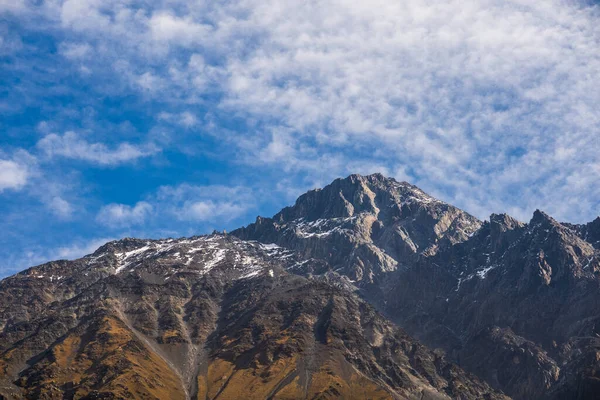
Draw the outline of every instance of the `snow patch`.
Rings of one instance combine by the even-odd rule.
[[[210,271],[225,258],[227,252],[226,249],[218,249],[212,256],[212,258],[204,263],[204,273],[206,273]]]
[[[496,267],[495,265],[490,265],[476,272],[477,276],[481,279],[485,279],[490,271]]]

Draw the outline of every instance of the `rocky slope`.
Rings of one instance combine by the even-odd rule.
[[[408,330],[432,346],[440,346],[453,353],[462,366],[473,371],[487,371],[479,374],[484,378],[490,373],[495,376],[487,381],[517,398],[541,398],[560,391],[560,398],[588,398],[599,390],[595,369],[599,365],[595,355],[598,349],[599,322],[600,260],[598,251],[575,231],[557,222],[542,212],[537,210],[529,223],[522,224],[505,215],[493,215],[472,238],[432,257],[421,261],[395,281],[386,310]],[[428,280],[428,284],[416,289],[414,282]],[[572,358],[580,360],[573,365]]]
[[[493,215],[484,223],[462,211],[432,198],[413,186],[377,175],[365,176],[353,175],[300,197],[294,206],[283,210],[272,218],[258,218],[254,224],[232,233],[243,238],[275,243],[298,252],[304,256],[325,260],[336,273],[346,276],[361,290],[362,295],[392,320],[431,347],[443,349],[455,362],[516,399],[547,398],[558,399],[567,398],[584,399],[600,397],[600,347],[600,290],[599,285],[600,259],[598,251],[600,219],[581,225],[561,224],[539,210],[528,223],[522,223],[507,215]]]
[[[213,235],[186,239],[153,241],[130,239],[108,243],[93,254],[78,260],[54,262],[30,269],[0,282],[0,398],[53,398],[224,399],[244,398],[261,399],[336,398],[353,399],[501,399],[506,398],[478,379],[445,360],[442,354],[428,350],[379,314],[355,293],[347,278],[328,273],[325,262],[303,259],[293,252],[279,247],[240,240],[230,236]],[[318,276],[309,278],[292,273],[298,269],[324,272]]]

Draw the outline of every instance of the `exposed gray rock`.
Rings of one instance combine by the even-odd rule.
[[[318,258],[327,261],[333,269],[364,285],[372,284],[388,273],[414,263],[421,254],[435,254],[440,249],[465,240],[482,225],[475,217],[428,195],[413,185],[376,174],[367,176],[352,175],[344,179],[338,179],[322,189],[313,190],[299,197],[294,206],[285,208],[272,218],[258,217],[255,223],[231,233],[241,238],[276,244],[297,251],[305,258]]]

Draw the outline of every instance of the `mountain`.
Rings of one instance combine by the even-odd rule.
[[[258,217],[254,223],[230,233],[166,240],[125,239],[108,243],[82,260],[50,262],[0,281],[0,398],[79,398],[309,399],[593,399],[600,398],[600,219],[587,224],[560,223],[538,210],[527,224],[502,213],[483,221],[408,184],[377,174],[367,176],[353,175],[307,193],[271,218]]]
[[[490,383],[517,398],[595,398],[600,391],[597,369],[600,365],[597,359],[600,332],[599,285],[600,260],[598,251],[575,231],[557,222],[543,212],[536,211],[528,224],[522,224],[505,215],[493,215],[471,239],[419,263],[397,279],[387,309],[395,321],[431,346],[439,346],[455,354],[456,360],[467,370],[485,372],[478,374]],[[413,281],[428,280],[420,289],[416,289]]]
[[[386,319],[357,295],[347,279],[331,274],[308,278],[292,273],[300,264],[315,270],[323,270],[323,261],[302,259],[294,252],[279,247],[240,240],[232,236],[214,234],[186,239],[148,240],[126,239],[106,244],[93,254],[78,260],[53,262],[30,269],[0,282],[0,393],[3,399],[22,398],[115,399],[119,398],[158,399],[230,399],[242,397],[256,399],[339,398],[370,399],[505,399],[488,385],[445,360],[442,354],[429,350]]]
[[[492,216],[483,222],[456,208],[433,198],[414,186],[377,175],[365,176],[354,175],[336,181],[323,189],[309,192],[299,198],[294,206],[283,210],[272,218],[258,218],[256,222],[232,233],[242,238],[277,244],[296,251],[304,257],[326,260],[333,271],[349,278],[365,298],[392,321],[430,347],[443,349],[454,362],[516,399],[581,399],[600,398],[600,253],[600,218],[588,224],[576,225],[559,223],[538,209],[528,223],[523,223],[505,214]]]

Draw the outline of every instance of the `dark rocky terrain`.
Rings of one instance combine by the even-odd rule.
[[[485,222],[428,195],[413,185],[376,175],[340,178],[326,187],[308,192],[272,218],[258,217],[255,223],[228,234],[161,240],[124,239],[104,245],[93,254],[74,261],[55,261],[25,271],[0,282],[0,398],[95,399],[103,398],[294,399],[449,399],[600,399],[600,219],[581,225],[560,223],[538,210],[527,224],[505,215],[493,215]]]

